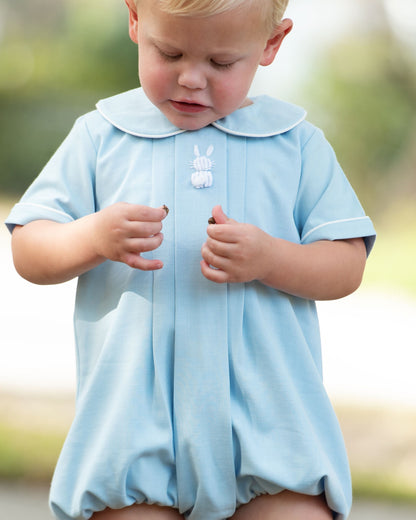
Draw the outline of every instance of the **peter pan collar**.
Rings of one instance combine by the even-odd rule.
[[[250,137],[267,137],[287,132],[296,126],[305,119],[306,113],[303,108],[266,96],[252,97],[253,104],[240,109],[229,115],[211,124],[227,134]],[[148,99],[141,87],[100,101],[95,105],[100,114],[115,127],[134,136],[150,138],[162,138],[176,135],[185,132],[172,124]]]

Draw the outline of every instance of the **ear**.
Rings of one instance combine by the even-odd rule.
[[[132,41],[137,44],[138,42],[138,17],[137,8],[135,0],[125,0],[125,4],[126,3],[129,10],[129,35]]]
[[[289,19],[284,19],[275,29],[270,37],[267,42],[259,65],[265,66],[269,65],[273,62],[276,55],[285,37],[289,34],[293,27],[293,22]]]

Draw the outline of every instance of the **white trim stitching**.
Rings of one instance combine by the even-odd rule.
[[[302,122],[306,119],[307,113],[305,112],[302,117],[297,120],[286,128],[276,130],[265,133],[253,133],[253,134],[246,132],[241,132],[229,129],[227,127],[223,126],[216,121],[210,124],[216,128],[226,133],[237,136],[253,138],[263,138],[270,137],[282,134],[287,132],[293,129]]]
[[[21,206],[31,206],[40,208],[48,210],[48,211],[60,214],[70,218],[72,222],[75,219],[68,214],[62,211],[54,209],[44,205],[34,203],[30,203],[22,202],[23,203],[18,203],[14,206],[16,207]]]
[[[365,216],[363,217],[359,217],[347,219],[343,219],[332,221],[325,223],[321,224],[317,226],[311,230],[302,238],[302,242],[311,234],[317,230],[323,227],[330,225],[347,222],[351,222],[359,220],[369,220],[369,217]]]

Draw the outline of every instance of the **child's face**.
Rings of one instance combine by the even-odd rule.
[[[272,62],[283,39],[293,26],[290,20],[284,20],[279,28],[270,37],[265,30],[265,23],[258,10],[248,7],[206,17],[177,16],[163,12],[153,0],[140,0],[138,15],[133,0],[127,0],[130,11],[130,36],[139,46],[139,73],[141,84],[148,97],[176,127],[188,130],[195,130],[203,127],[250,103],[247,94],[258,65],[267,65]]]

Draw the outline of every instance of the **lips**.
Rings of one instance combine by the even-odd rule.
[[[208,109],[209,108],[205,105],[200,104],[187,101],[181,101],[171,100],[171,105],[178,111],[184,113],[197,113],[202,112]]]

